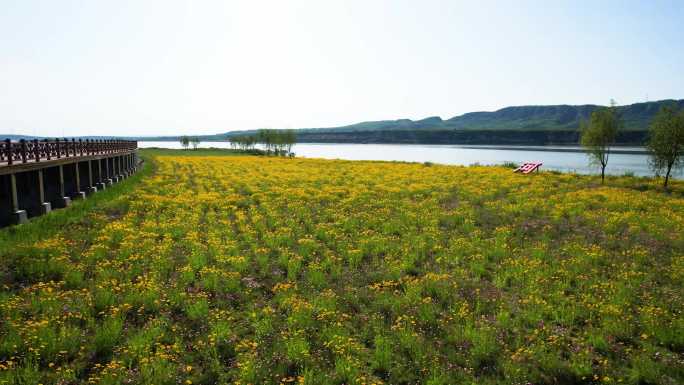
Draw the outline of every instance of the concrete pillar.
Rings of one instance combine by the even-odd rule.
[[[112,179],[114,183],[116,183],[120,181],[121,179],[119,176],[118,167],[115,156],[114,156],[110,158],[110,159],[112,166]]]
[[[79,162],[75,162],[69,165],[73,170],[75,172],[72,174],[74,187],[74,190],[71,195],[75,199],[85,199],[86,193],[81,190],[81,175],[79,167]]]
[[[105,183],[106,178],[102,173],[102,159],[98,159],[97,162],[97,172],[98,176],[96,186],[99,190],[104,190],[106,187]]]
[[[97,188],[93,183],[93,176],[92,163],[89,159],[88,161],[84,162],[87,166],[88,184],[86,191],[88,195],[90,195],[96,192],[97,192]]]
[[[28,220],[28,218],[26,210],[20,210],[19,205],[17,191],[16,174],[10,174],[10,179],[11,201],[12,208],[13,222],[16,224],[26,223]]]
[[[126,173],[124,167],[123,160],[123,156],[118,156],[117,159],[119,170],[119,174],[121,177],[121,179],[125,179],[126,177]]]
[[[107,157],[102,160],[105,164],[106,173],[105,184],[110,186],[113,184],[111,168],[110,167],[110,158]]]
[[[52,207],[50,202],[46,200],[45,190],[44,183],[45,179],[43,169],[39,170],[38,171],[39,195],[39,202],[41,206],[40,209],[40,214],[42,215],[46,214],[50,212]]]

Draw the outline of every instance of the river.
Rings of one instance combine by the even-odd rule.
[[[598,167],[590,165],[586,154],[578,146],[482,146],[403,144],[324,144],[302,143],[294,146],[293,150],[298,157],[355,160],[372,160],[418,162],[429,162],[453,165],[469,165],[477,163],[484,165],[500,164],[507,162],[523,163],[529,161],[543,162],[542,169],[591,174],[600,172]],[[648,165],[648,157],[643,147],[617,147],[610,156],[606,173],[614,175],[622,175],[628,173],[640,176],[652,176],[653,174]],[[152,142],[140,141],[138,147],[182,148],[179,142]],[[230,148],[230,142],[201,142],[200,147]],[[682,179],[684,173],[680,171],[674,175]]]

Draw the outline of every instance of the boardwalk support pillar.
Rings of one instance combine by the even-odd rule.
[[[75,190],[73,194],[74,199],[85,199],[87,194],[83,191],[81,191],[80,174],[79,166],[79,162],[76,162],[72,164],[74,169],[74,174],[71,174],[74,176],[74,180]]]
[[[105,182],[105,178],[103,178],[102,169],[102,159],[99,159],[95,161],[97,161],[98,175],[98,181],[96,184],[96,186],[100,191],[105,190],[106,186],[104,182]]]
[[[19,207],[17,191],[16,174],[10,174],[10,184],[12,205],[12,209],[13,219],[15,224],[21,224],[27,222],[28,218],[26,210],[20,210]]]
[[[63,208],[67,207],[71,205],[71,197],[66,196],[66,192],[64,176],[64,170],[63,165],[58,165],[59,175],[59,187],[60,191],[59,196],[56,201],[56,207]]]
[[[88,180],[89,184],[86,191],[87,194],[90,195],[96,192],[97,192],[97,188],[93,183],[93,176],[92,163],[91,161],[87,161],[88,175]]]
[[[107,158],[103,160],[105,163],[106,174],[105,185],[111,186],[114,182],[112,179],[112,174],[110,166],[110,158]]]
[[[48,214],[51,210],[51,203],[46,201],[45,196],[44,179],[43,170],[39,169],[37,172],[38,176],[39,194],[40,211],[40,215]]]

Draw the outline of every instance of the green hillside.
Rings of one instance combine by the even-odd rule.
[[[599,105],[551,105],[549,106],[520,106],[508,107],[492,112],[471,112],[445,120],[437,116],[415,121],[407,119],[375,121],[364,122],[340,127],[304,129],[300,132],[316,131],[335,132],[368,131],[415,130],[504,130],[565,131],[578,129],[580,121],[587,118]],[[640,103],[618,107],[625,123],[625,131],[645,131],[656,112],[665,104],[675,102],[680,106],[684,106],[684,100],[664,100],[652,102]]]

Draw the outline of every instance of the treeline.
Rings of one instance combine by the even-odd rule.
[[[256,134],[250,135],[232,136],[228,138],[233,149],[245,151],[253,151],[258,150],[257,145],[261,146],[263,151],[267,154],[272,154],[282,156],[293,156],[292,147],[297,141],[297,136],[294,130],[259,129]]]
[[[180,137],[180,144],[181,144],[183,148],[187,150],[190,145],[192,145],[193,149],[197,149],[200,143],[200,141],[199,137],[195,136],[192,137],[188,136],[184,136]]]

